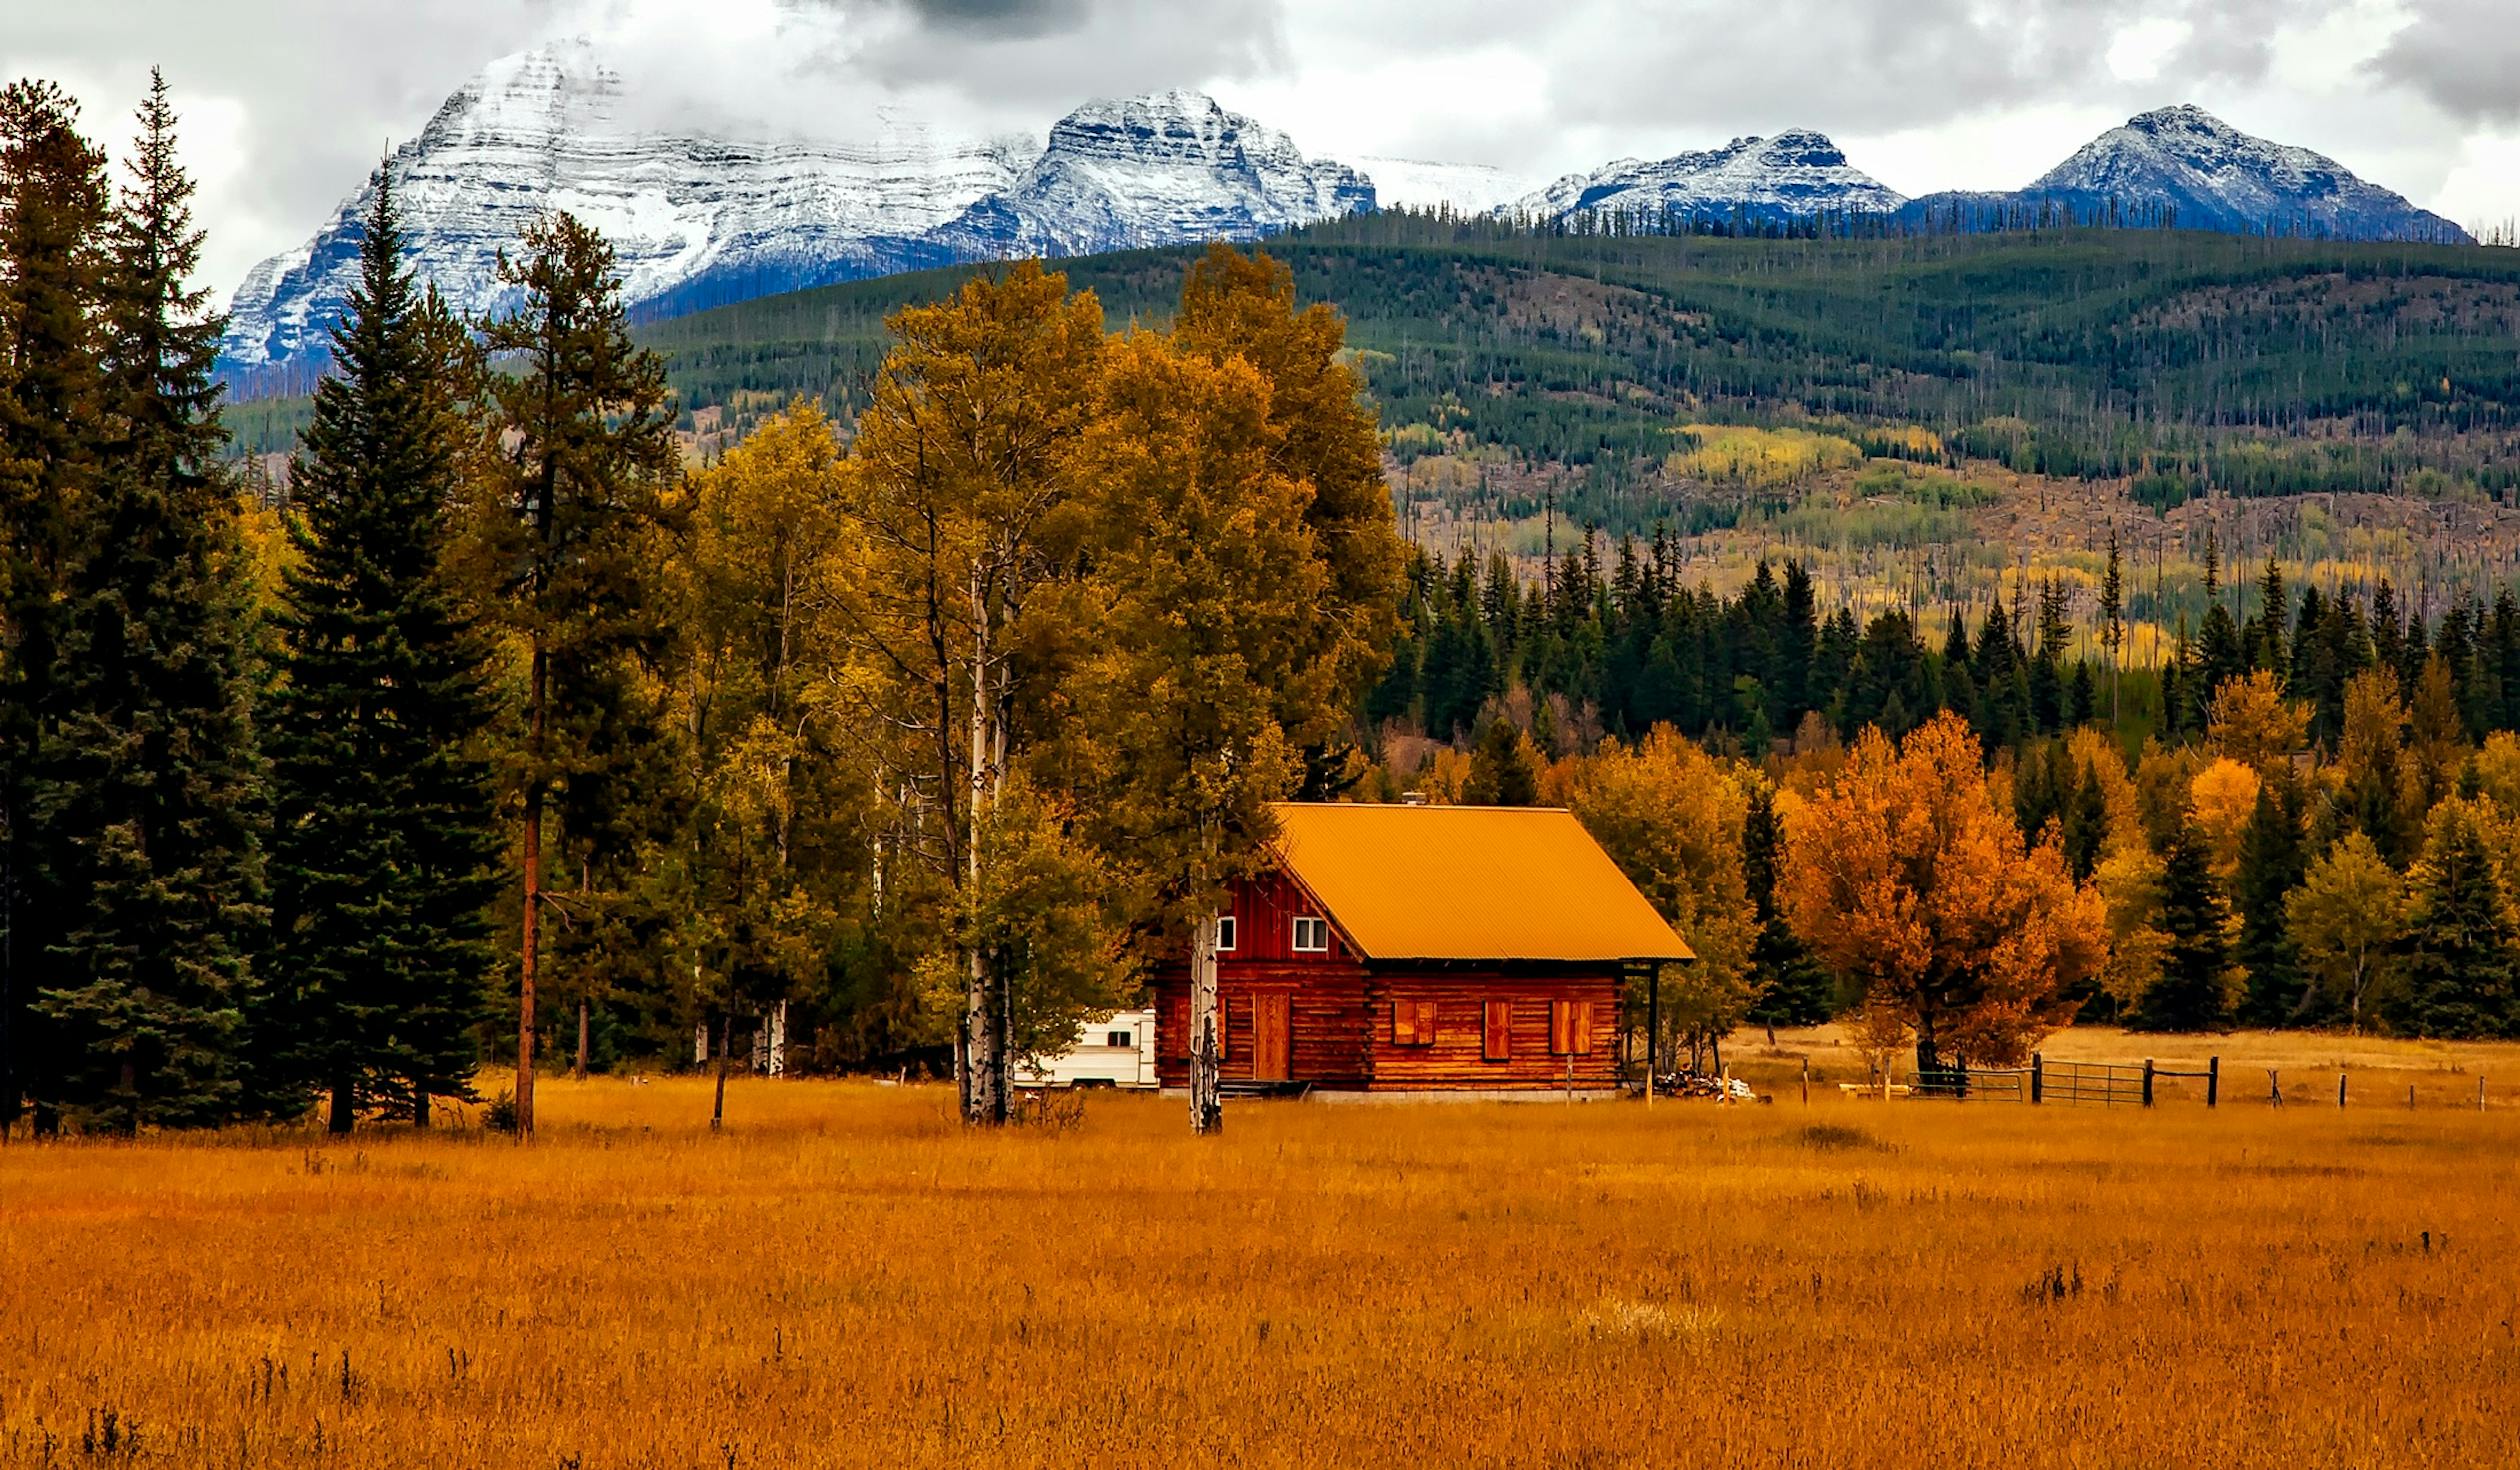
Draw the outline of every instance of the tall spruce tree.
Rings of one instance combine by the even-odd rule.
[[[2228,910],[2222,888],[2211,868],[2208,839],[2191,817],[2181,821],[2166,844],[2160,925],[2167,939],[2159,976],[2140,998],[2129,1023],[2140,1030],[2193,1032],[2229,1029],[2230,1022],[2229,953],[2224,931]]]
[[[225,322],[206,310],[207,292],[192,288],[201,237],[189,217],[193,185],[176,160],[175,119],[162,78],[154,78],[113,220],[103,300],[103,438],[90,536],[69,582],[62,628],[60,724],[39,741],[34,821],[60,844],[55,892],[80,898],[48,950],[35,1006],[45,1015],[58,1070],[44,1082],[61,1113],[88,1126],[205,1125],[231,1118],[245,1095],[237,1047],[253,996],[252,950],[264,924],[261,833],[266,793],[251,713],[250,608],[230,486],[218,459],[225,443],[212,370]]]
[[[1783,824],[1774,804],[1774,789],[1763,781],[1752,783],[1744,819],[1742,858],[1744,883],[1759,927],[1750,954],[1752,977],[1759,987],[1759,998],[1746,1014],[1748,1019],[1770,1025],[1814,1025],[1830,1019],[1836,1001],[1832,978],[1795,936],[1777,907],[1777,883],[1783,843]]]
[[[59,923],[73,912],[61,830],[34,820],[40,782],[36,755],[59,728],[62,668],[58,648],[69,583],[92,511],[104,403],[99,326],[109,193],[103,155],[78,132],[76,104],[54,83],[20,81],[0,91],[0,1135],[12,1128],[33,1095],[39,1131],[52,1127],[46,1064],[59,1053],[43,1039],[44,1018],[33,1003]]]
[[[2288,926],[2286,900],[2306,877],[2309,857],[2303,834],[2304,796],[2300,782],[2285,765],[2261,785],[2252,814],[2242,832],[2233,897],[2239,920],[2237,958],[2246,971],[2243,1019],[2256,1026],[2280,1026],[2294,1017],[2305,984]]]
[[[284,1060],[279,1086],[328,1092],[330,1129],[347,1133],[362,1105],[394,1100],[425,1126],[431,1096],[470,1097],[492,955],[486,926],[502,840],[481,737],[493,714],[483,644],[445,574],[451,514],[459,490],[460,414],[473,366],[463,335],[433,292],[424,294],[401,261],[404,239],[390,174],[380,169],[363,229],[359,275],[331,341],[334,375],[321,382],[290,478],[303,561],[287,574],[280,625],[287,676],[270,726],[275,786],[273,1020],[257,1048]]]
[[[2433,1037],[2471,1037],[2503,1034],[2512,1028],[2515,1006],[2515,936],[2513,923],[2496,883],[2491,852],[2469,802],[2446,802],[2432,817],[2423,855],[2412,876],[2413,898],[2402,984],[2384,1003],[2383,1012],[2393,1029],[2405,1034]]]
[[[521,257],[501,259],[500,278],[522,297],[517,310],[485,327],[485,348],[512,358],[517,370],[491,380],[503,447],[495,508],[481,523],[478,545],[499,590],[494,612],[526,652],[522,740],[515,775],[522,813],[517,1132],[527,1137],[534,1129],[535,998],[544,902],[543,847],[546,810],[569,783],[601,781],[623,752],[645,754],[629,661],[657,654],[665,639],[661,599],[650,585],[657,558],[656,531],[670,518],[661,490],[678,465],[661,360],[631,342],[614,254],[599,234],[564,212],[528,226]]]

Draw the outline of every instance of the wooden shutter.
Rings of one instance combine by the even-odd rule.
[[[1484,1003],[1483,1052],[1485,1059],[1493,1061],[1509,1060],[1511,1053],[1510,1035],[1511,1003],[1503,1000],[1491,1000]]]
[[[1392,1043],[1397,1046],[1417,1045],[1419,1037],[1417,1021],[1418,1015],[1418,1003],[1402,1000],[1392,1002]]]
[[[1565,1055],[1573,1052],[1573,1017],[1574,1003],[1562,1000],[1552,1000],[1550,1004],[1550,1050],[1553,1055]]]
[[[1416,1015],[1415,1023],[1418,1045],[1433,1046],[1437,1039],[1438,1003],[1430,999],[1415,1002]]]
[[[1593,1013],[1594,1002],[1589,1001],[1569,1002],[1570,1021],[1569,1052],[1578,1055],[1590,1055],[1594,1048]]]

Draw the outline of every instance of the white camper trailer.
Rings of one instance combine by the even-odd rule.
[[[1106,1017],[1089,1019],[1067,1050],[1014,1064],[1010,1077],[1015,1086],[1027,1088],[1157,1088],[1154,1010],[1119,1011]]]

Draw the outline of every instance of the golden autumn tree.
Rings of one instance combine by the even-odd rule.
[[[1803,943],[1872,1005],[1904,1016],[1913,1028],[1919,1069],[2017,1062],[2038,1038],[2067,1019],[2063,990],[2096,971],[2106,958],[2106,914],[2096,889],[2074,885],[2061,850],[2051,841],[2029,846],[2013,820],[1988,794],[1977,740],[1958,717],[1945,713],[1895,745],[1873,730],[1859,740],[1837,780],[1788,815],[1788,844],[1779,884],[1781,906]]]
[[[1239,355],[1212,361],[1148,333],[1119,337],[1107,351],[1091,426],[1078,447],[1080,482],[1091,486],[1088,574],[1072,587],[1063,620],[1083,636],[1058,691],[1064,711],[1057,780],[1089,796],[1098,846],[1114,856],[1148,926],[1169,952],[1186,945],[1192,957],[1192,1112],[1194,1129],[1213,1132],[1221,1120],[1215,1088],[1214,921],[1230,880],[1252,871],[1273,828],[1268,803],[1295,793],[1303,774],[1302,750],[1332,733],[1354,693],[1335,660],[1316,657],[1331,576],[1307,517],[1313,487],[1272,462],[1278,439],[1267,381]]]
[[[2216,755],[2264,773],[2307,748],[2311,712],[2308,704],[2284,699],[2272,673],[2260,668],[2242,678],[2226,679],[2215,691],[2209,707],[2206,746]]]
[[[1105,337],[1099,302],[1029,261],[967,281],[951,299],[901,310],[887,323],[895,339],[858,421],[840,511],[857,555],[822,582],[843,635],[818,684],[833,715],[864,739],[878,788],[887,794],[892,852],[920,865],[951,892],[947,907],[965,909],[963,890],[986,887],[991,811],[1039,724],[1033,702],[1041,666],[1029,644],[1030,612],[1045,592],[1073,574],[1080,535],[1073,448],[1088,426]],[[975,1123],[1005,1120],[1012,976],[968,933],[954,937],[963,985],[955,1044],[964,1118]]]
[[[1591,759],[1568,763],[1558,797],[1696,952],[1694,965],[1665,967],[1663,1019],[1674,1036],[1694,1050],[1731,1032],[1760,997],[1750,960],[1759,925],[1744,875],[1742,834],[1751,796],[1741,777],[1669,726],[1658,726],[1633,747],[1610,742]]]
[[[1300,656],[1323,665],[1333,685],[1364,688],[1385,666],[1398,626],[1399,592],[1406,549],[1397,531],[1375,415],[1365,403],[1363,382],[1345,360],[1345,319],[1327,303],[1298,304],[1290,267],[1262,252],[1212,245],[1188,272],[1170,339],[1179,350],[1218,361],[1239,357],[1268,386],[1268,467],[1275,473],[1310,488],[1303,518],[1325,578],[1316,617],[1305,631]]]
[[[674,570],[681,636],[670,701],[691,796],[671,874],[681,887],[676,948],[701,993],[693,998],[702,1012],[715,1010],[722,1072],[729,1009],[749,1006],[768,1022],[767,1064],[772,1076],[784,1072],[788,1002],[825,965],[838,902],[865,869],[862,819],[869,805],[859,763],[814,696],[820,658],[845,631],[836,627],[821,581],[835,564],[857,565],[864,553],[845,514],[847,470],[834,428],[818,406],[801,400],[760,425],[720,462],[690,480],[689,532]]]

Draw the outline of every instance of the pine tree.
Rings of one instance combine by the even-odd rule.
[[[452,589],[445,568],[450,512],[459,488],[459,403],[472,370],[461,334],[433,293],[423,294],[401,262],[403,239],[390,173],[379,170],[360,245],[360,274],[331,342],[335,374],[321,382],[290,478],[303,562],[287,574],[280,625],[287,678],[271,723],[277,816],[273,844],[275,1023],[262,1049],[285,1059],[285,1086],[328,1091],[332,1131],[348,1132],[361,1105],[396,1099],[424,1124],[431,1096],[470,1097],[491,955],[485,922],[502,841],[479,739],[493,714],[482,644]]]
[[[2383,1007],[2391,1026],[2403,1034],[2431,1037],[2476,1037],[2506,1033],[2514,1018],[2515,937],[2512,921],[2495,882],[2492,856],[2477,819],[2466,802],[2447,802],[2433,815],[2422,859],[2413,872],[2412,922],[2407,934],[2403,984]]]
[[[1463,788],[1463,801],[1475,805],[1519,807],[1534,805],[1538,799],[1538,775],[1531,751],[1520,729],[1509,719],[1493,719],[1473,749],[1469,776]]]
[[[2286,670],[2285,618],[2288,608],[2284,580],[2274,557],[2270,552],[2263,569],[2259,586],[2259,611],[2255,623],[2257,638],[2248,651],[2248,667],[2255,669],[2264,669],[2280,675]],[[2384,579],[2381,586],[2384,596],[2387,585]]]
[[[2167,939],[2160,975],[2140,998],[2129,1023],[2137,1030],[2193,1032],[2229,1029],[2230,1021],[2229,954],[2224,932],[2228,909],[2220,885],[2211,868],[2208,840],[2192,819],[2186,819],[2172,833],[2165,852],[2161,927]]]
[[[64,687],[60,725],[41,742],[35,820],[62,843],[61,892],[84,895],[45,959],[50,981],[37,994],[61,1069],[47,1084],[64,1116],[129,1132],[145,1124],[205,1125],[231,1118],[245,1095],[236,1048],[253,998],[252,946],[264,923],[260,833],[265,792],[250,707],[249,606],[230,488],[218,460],[225,443],[212,370],[224,325],[192,286],[201,241],[188,212],[193,186],[175,158],[175,116],[159,78],[140,110],[141,128],[114,217],[103,307],[105,436],[91,537],[70,580],[61,648]]]
[[[2097,693],[2088,659],[2077,659],[2068,685],[2066,704],[2067,725],[2071,728],[2081,728],[2091,725],[2096,717]]]
[[[661,360],[631,342],[612,250],[599,234],[564,212],[527,227],[523,258],[501,258],[500,279],[523,298],[517,310],[484,330],[487,350],[512,356],[518,370],[491,379],[503,443],[498,514],[484,519],[480,546],[501,594],[495,613],[525,649],[527,669],[519,761],[523,906],[516,1112],[519,1135],[533,1132],[534,1004],[542,922],[544,818],[555,792],[577,782],[600,781],[610,760],[641,743],[634,729],[643,717],[626,664],[657,652],[665,638],[660,601],[649,586],[655,561],[654,531],[668,518],[660,490],[677,465]]]
[[[76,105],[53,83],[17,82],[0,91],[0,1136],[13,1126],[31,1093],[37,1100],[36,1128],[48,1132],[57,1120],[47,1104],[49,1064],[60,1054],[43,1036],[44,1018],[32,1004],[60,924],[77,908],[61,832],[33,818],[41,783],[36,754],[59,729],[65,670],[58,651],[70,579],[92,515],[104,400],[99,330],[109,192],[103,155],[78,133]]]
[[[1759,926],[1751,951],[1751,972],[1760,997],[1747,1013],[1749,1020],[1771,1025],[1816,1025],[1828,1020],[1836,1005],[1833,981],[1786,924],[1778,909],[1776,891],[1784,828],[1775,806],[1773,789],[1761,781],[1752,785],[1745,813],[1742,840],[1744,881]]]
[[[2105,791],[2095,771],[2087,762],[2080,770],[2071,795],[2062,813],[2062,839],[2070,873],[2078,883],[2088,881],[2097,867],[2108,835],[2108,816]]]
[[[2240,923],[2236,957],[2247,972],[2242,1015],[2253,1026],[2280,1026],[2293,1019],[2304,985],[2289,933],[2286,900],[2308,873],[2308,857],[2303,836],[2303,796],[2300,784],[2284,767],[2276,777],[2262,783],[2249,821],[2243,830],[2232,894]]]

